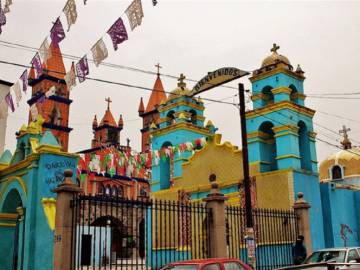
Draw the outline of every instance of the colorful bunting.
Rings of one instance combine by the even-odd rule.
[[[1,0],[0,3],[0,33],[1,35],[2,31],[1,27],[5,25],[6,23],[6,18],[5,13],[1,6]]]
[[[76,7],[75,0],[68,0],[63,10],[64,14],[65,14],[67,19],[68,27],[67,31],[69,31],[71,26],[72,25],[76,22],[77,16],[77,12]]]
[[[35,103],[31,105],[30,110],[31,118],[34,123],[37,119],[38,115],[38,111],[36,103]]]
[[[39,51],[41,58],[43,62],[44,63],[48,62],[47,61],[51,56],[50,46],[48,41],[46,37],[45,39],[41,45],[39,49]]]
[[[84,57],[80,59],[78,63],[76,65],[76,69],[78,78],[80,83],[83,83],[81,82],[85,81],[85,76],[89,74],[89,69],[88,65],[87,56],[85,55]]]
[[[122,152],[114,149],[106,148],[103,149],[108,149],[112,152],[107,154],[102,153],[96,154],[88,154],[81,158],[82,169],[85,169],[89,172],[94,172],[103,174],[107,173],[111,175],[117,174],[124,175],[131,177],[136,176],[147,177],[147,170],[151,168],[152,162],[155,166],[159,165],[160,159],[164,161],[167,159],[173,160],[176,153],[179,155],[185,151],[189,151],[193,152],[196,147],[204,147],[206,143],[206,138],[199,138],[192,142],[188,142],[175,146],[166,147],[146,153],[137,153],[133,151]]]
[[[10,92],[5,96],[5,100],[8,106],[11,110],[13,113],[15,110],[15,108],[12,96]]]
[[[16,99],[16,103],[18,107],[19,105],[19,103],[22,97],[20,85],[18,81],[16,83],[11,86],[10,91],[13,91],[15,95]]]
[[[125,12],[128,18],[132,32],[137,26],[141,25],[142,19],[144,17],[142,7],[141,0],[134,0],[126,10]]]
[[[40,57],[38,53],[36,53],[31,62],[32,66],[35,68],[36,74],[36,78],[39,78],[42,74],[43,72],[42,65]]]
[[[111,39],[113,43],[114,50],[116,51],[118,48],[118,46],[117,45],[123,42],[128,39],[128,35],[122,19],[120,17],[110,28],[107,32],[109,34]]]
[[[22,89],[25,93],[27,91],[28,81],[28,73],[27,68],[20,77],[21,80],[23,85]]]
[[[71,70],[67,72],[65,76],[65,81],[70,92],[72,89],[72,88],[76,86],[76,78],[74,62],[73,61],[70,69]]]
[[[108,55],[108,51],[104,42],[102,38],[101,38],[91,49],[95,65],[98,67],[99,64],[105,59],[106,59]]]
[[[57,44],[61,42],[65,37],[65,33],[61,22],[59,17],[57,19],[53,25],[53,26],[50,31],[50,35],[52,42],[56,43]]]

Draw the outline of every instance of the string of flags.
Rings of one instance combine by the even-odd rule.
[[[35,54],[30,63],[35,72],[35,79],[38,79],[44,72],[42,63],[46,63],[48,59],[52,57],[51,48],[51,43],[58,44],[66,37],[60,15],[53,24],[50,30],[50,38],[51,42],[48,41],[48,37],[46,37]],[[80,83],[85,81],[90,72],[87,53],[76,64],[72,63],[70,70],[65,74],[64,79],[69,90],[73,90],[76,85],[76,77]],[[26,69],[19,78],[22,88],[17,81],[11,89],[7,96],[0,104],[0,109],[2,104],[6,104],[13,113],[15,109],[13,99],[13,94],[15,94],[17,107],[21,98],[21,87],[23,92],[26,92],[28,87],[28,70]],[[120,16],[111,26],[106,33],[111,40],[114,50],[117,51],[119,45],[128,39],[128,33],[123,20]],[[144,14],[141,0],[133,0],[125,11],[130,27],[131,31],[141,25]],[[96,68],[108,57],[109,52],[103,36],[92,46],[90,51]],[[78,17],[77,8],[75,0],[67,0],[65,5],[62,11],[66,18],[68,32],[73,24],[74,25]],[[6,18],[5,13],[9,11],[9,7],[12,3],[12,0],[6,0],[4,9],[1,8],[1,0],[0,1],[0,35],[2,26],[6,24]],[[31,117],[37,116],[36,103],[29,110],[35,114]],[[50,95],[46,95],[37,100],[37,103],[41,103]],[[157,0],[152,0],[153,7],[157,5]],[[88,0],[83,0],[85,6]]]
[[[182,153],[188,151],[194,153],[195,149],[203,148],[206,144],[206,138],[202,137],[193,141],[180,144],[176,146],[172,146],[164,147],[158,150],[151,151],[146,153],[140,153],[133,151],[129,151],[123,152],[113,148],[104,150],[109,150],[109,153],[87,154],[80,154],[80,158],[78,164],[78,173],[81,179],[85,180],[88,174],[92,180],[95,176],[95,173],[100,174],[105,176],[107,172],[111,177],[116,174],[131,177],[150,178],[148,173],[152,165],[159,165],[160,160],[165,161],[168,159],[173,160],[176,155],[180,157]]]

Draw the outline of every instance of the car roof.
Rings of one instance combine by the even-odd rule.
[[[232,261],[242,262],[242,261],[238,259],[224,258],[209,258],[205,259],[193,259],[189,260],[181,261],[170,263],[170,265],[190,264],[203,264],[207,263],[224,262],[234,262]]]
[[[359,248],[360,248],[360,247],[341,247],[339,248],[328,248],[315,251],[313,252],[317,252],[332,251],[345,251],[350,249]]]

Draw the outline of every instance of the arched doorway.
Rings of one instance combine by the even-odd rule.
[[[119,219],[111,216],[103,216],[96,219],[91,225],[91,226],[103,228],[105,227],[109,227],[111,231],[110,232],[110,239],[106,240],[111,244],[110,249],[113,257],[116,255],[116,258],[126,258],[131,257],[131,255],[127,248],[126,243],[127,245],[127,239],[129,238],[129,234],[125,227]]]
[[[0,213],[9,215],[9,220],[5,223],[9,226],[0,226],[0,233],[1,237],[0,242],[0,264],[6,269],[17,269],[22,260],[19,255],[22,251],[23,242],[22,241],[23,237],[22,226],[24,219],[18,219],[18,213],[19,209],[23,209],[23,204],[19,192],[15,189],[11,189],[6,196],[1,209]]]

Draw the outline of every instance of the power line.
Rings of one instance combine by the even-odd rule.
[[[360,92],[353,92],[351,93],[318,93],[308,94],[305,96],[309,98],[328,99],[336,99],[347,100],[360,99],[360,97],[340,97],[343,96],[347,96],[360,95]],[[133,67],[105,62],[101,62],[100,65],[101,65],[117,69],[122,69],[152,75],[157,75],[157,72],[142,69],[135,67]],[[30,46],[12,42],[0,40],[0,46],[2,46],[10,48],[21,49],[33,52],[37,52],[38,48]],[[77,61],[83,58],[70,54],[62,53],[56,55],[72,60]],[[178,80],[178,76],[173,75],[164,73],[161,73],[161,76]],[[237,87],[222,85],[218,87],[220,87],[237,90]],[[187,78],[184,80],[197,83],[199,81],[191,78]],[[88,61],[94,63],[94,60],[88,58]]]
[[[122,69],[152,75],[156,75],[159,73],[155,72],[134,67],[133,67],[105,62],[104,61],[99,64],[101,65],[117,69]],[[37,52],[38,48],[11,42],[0,40],[0,46],[8,47],[9,48],[22,49],[33,52]],[[83,57],[79,57],[74,55],[64,53],[58,54],[60,53],[55,53],[55,55],[60,56],[64,58],[76,61],[80,60]],[[178,79],[178,76],[172,75],[170,74],[160,73],[163,77],[167,77],[173,79]],[[222,85],[218,86],[223,88],[236,89],[237,91],[237,87],[228,86],[224,85]],[[197,83],[199,81],[194,79],[186,78],[185,81],[193,82]],[[88,61],[94,63],[93,59],[88,58]],[[208,83],[206,83],[210,85],[212,84]]]
[[[184,95],[167,91],[162,91],[142,86],[135,85],[126,83],[118,82],[103,79],[88,77],[84,77],[88,80],[90,80],[104,83],[122,86],[132,88],[144,90],[146,91],[163,92],[177,96],[184,96]],[[31,66],[27,65],[19,64],[17,63],[0,60],[0,63],[10,65],[16,66],[24,68],[31,68]],[[236,103],[221,101],[215,99],[205,98],[201,98],[201,99],[213,102],[221,103],[223,104],[236,105]],[[46,69],[47,72],[51,72],[66,76],[65,75],[65,73],[56,71],[54,70]]]

